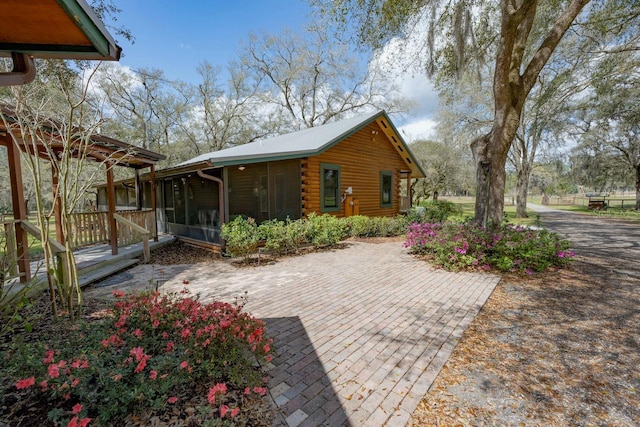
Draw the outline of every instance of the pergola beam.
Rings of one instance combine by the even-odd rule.
[[[107,179],[107,190],[108,210],[107,214],[108,218],[110,233],[109,237],[111,246],[112,254],[117,256],[118,252],[117,236],[118,238],[117,226],[115,218],[116,204],[115,186],[114,182],[113,165],[106,163],[107,171],[106,169]]]

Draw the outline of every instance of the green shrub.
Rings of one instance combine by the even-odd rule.
[[[309,239],[308,236],[308,230],[305,219],[292,220],[288,219],[287,218],[285,232],[286,238],[287,252],[297,252],[303,244],[307,243]]]
[[[345,222],[335,216],[327,214],[319,215],[312,213],[307,218],[306,223],[307,235],[311,243],[315,246],[331,246],[336,244],[341,241],[344,235],[345,227]]]
[[[371,235],[371,220],[368,216],[356,215],[354,216],[347,217],[343,219],[345,225],[344,229],[345,231],[345,237],[367,237]]]
[[[275,219],[263,222],[258,228],[260,239],[265,241],[265,248],[279,255],[291,252],[297,252],[302,245],[307,242],[307,228],[304,219],[281,221]]]
[[[452,216],[461,214],[462,210],[460,206],[448,201],[429,201],[431,202],[426,202],[419,206],[413,208],[408,212],[407,217],[408,223],[440,223],[445,221]]]
[[[204,305],[196,299],[158,293],[125,295],[116,291],[117,300],[110,309],[111,315],[98,322],[82,323],[62,341],[47,344],[16,344],[1,354],[5,373],[11,377],[11,388],[17,388],[26,409],[39,404],[51,408],[47,416],[56,424],[82,425],[90,417],[96,425],[125,425],[127,417],[157,412],[161,414],[173,405],[177,410],[190,403],[182,401],[182,397],[200,393],[210,402],[194,409],[206,420],[222,421],[221,407],[226,405],[240,425],[251,424],[251,416],[243,407],[248,396],[243,389],[262,395],[267,391],[262,387],[262,372],[254,367],[255,360],[265,364],[270,359],[271,341],[264,336],[264,323],[241,311],[241,307],[219,302]]]
[[[269,250],[277,254],[281,254],[287,252],[287,226],[284,221],[280,221],[276,219],[262,222],[258,228],[259,238],[265,242],[264,247]]]
[[[345,237],[382,237],[397,236],[406,233],[407,219],[405,216],[399,215],[395,217],[370,217],[358,215],[349,217],[343,219],[345,223]]]
[[[252,254],[256,253],[260,240],[260,235],[257,224],[253,218],[245,219],[241,217],[237,217],[232,221],[222,225],[221,236],[226,242],[226,251],[232,256],[236,257],[240,256],[243,257],[245,262],[248,263]]]
[[[370,218],[370,236],[384,237],[397,236],[406,232],[406,218],[401,216],[394,217],[376,217]]]

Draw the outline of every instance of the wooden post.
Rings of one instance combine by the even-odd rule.
[[[61,203],[61,199],[58,192],[58,182],[59,174],[57,169],[53,161],[51,162],[52,178],[52,185],[54,200],[54,215],[55,219],[56,239],[59,242],[64,245],[65,243],[65,235],[62,224]]]
[[[409,210],[412,206],[412,202],[411,185],[411,173],[407,173],[406,176],[406,191],[409,202],[408,205]]]
[[[15,231],[17,246],[18,268],[21,274],[20,281],[26,283],[31,279],[30,270],[27,233],[22,228],[20,222],[27,220],[27,212],[24,198],[20,156],[18,149],[10,136],[3,137],[8,140],[6,144],[7,150],[9,167],[12,202],[14,221]]]
[[[8,272],[10,277],[14,277],[18,276],[18,258],[16,250],[17,246],[15,234],[15,222],[14,221],[10,222],[3,223],[5,230],[6,258],[6,262],[5,266],[8,267],[8,271],[0,271],[0,280],[3,274]]]
[[[141,185],[139,169],[134,169],[135,179],[135,190],[136,206],[136,210],[140,211],[142,208],[143,202],[142,204],[143,193]]]
[[[152,223],[153,229],[149,231],[153,233],[154,242],[158,242],[157,220],[156,211],[156,202],[157,204],[156,195],[155,170],[155,165],[150,165],[150,190],[152,217]]]
[[[112,251],[112,255],[118,255],[118,236],[116,220],[114,216],[116,209],[116,202],[114,178],[112,167],[113,167],[113,163],[106,163],[107,171],[107,188],[108,210],[107,214],[109,227],[109,239]]]

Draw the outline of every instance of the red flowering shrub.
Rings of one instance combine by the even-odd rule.
[[[263,395],[262,372],[255,367],[255,360],[262,364],[270,359],[270,340],[264,336],[264,323],[243,312],[240,307],[220,302],[205,304],[193,298],[179,298],[175,295],[113,293],[119,299],[111,306],[110,316],[101,322],[81,325],[69,340],[55,348],[22,346],[19,353],[34,355],[28,358],[10,357],[15,365],[10,371],[20,376],[13,381],[13,387],[24,392],[24,400],[48,401],[50,420],[59,425],[75,426],[98,425],[122,425],[127,416],[166,410],[167,405],[179,406],[195,393],[202,393],[202,406],[198,412],[207,419],[241,417],[241,425],[250,421],[250,415],[243,413],[243,402],[249,397],[241,390],[254,389],[254,397]]]

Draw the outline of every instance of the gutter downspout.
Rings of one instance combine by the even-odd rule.
[[[224,197],[224,183],[221,179],[211,175],[205,174],[201,169],[197,169],[197,175],[201,178],[216,182],[218,185],[219,210],[220,224],[220,230],[222,229],[222,225],[225,223],[225,213],[224,206],[225,208]],[[223,252],[226,246],[226,242],[221,238],[221,249]]]
[[[13,86],[22,85],[30,83],[35,79],[36,73],[35,63],[32,57],[24,53],[12,52],[11,53],[13,64],[13,68],[11,72],[0,73],[0,87],[7,86]]]

